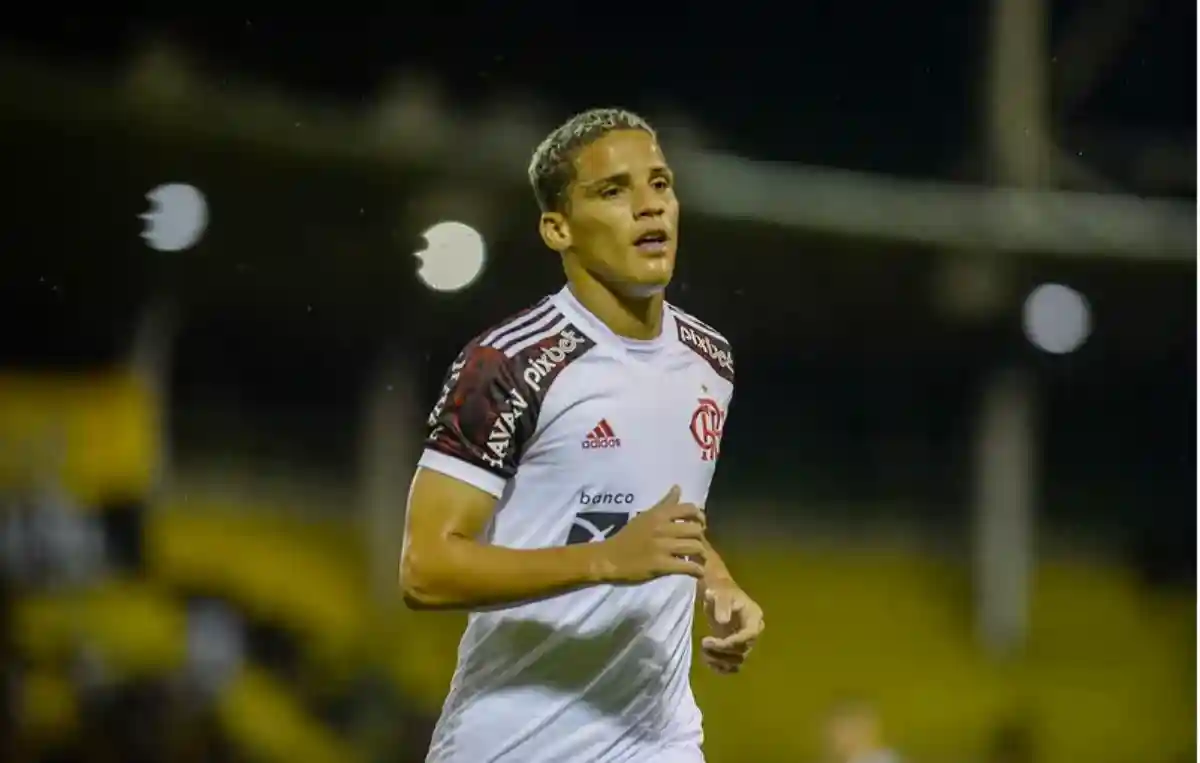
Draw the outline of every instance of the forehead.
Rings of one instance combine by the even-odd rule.
[[[582,148],[574,157],[575,179],[580,182],[586,182],[616,175],[644,173],[656,167],[662,167],[667,164],[655,138],[643,130],[617,130],[603,136]]]

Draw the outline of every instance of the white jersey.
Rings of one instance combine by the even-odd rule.
[[[664,307],[663,331],[657,340],[637,341],[619,337],[591,315],[566,288],[470,342],[453,364],[429,421],[430,433],[419,465],[451,476],[498,496],[488,542],[509,548],[533,549],[604,540],[679,484],[682,501],[704,506],[718,457],[724,421],[733,390],[733,359],[728,343],[713,329],[669,305]],[[529,604],[470,613],[450,691],[431,741],[430,763],[699,763],[702,723],[689,683],[696,582],[687,576],[671,576],[635,586],[597,585]]]

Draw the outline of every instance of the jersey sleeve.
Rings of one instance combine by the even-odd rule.
[[[521,454],[536,425],[536,413],[521,386],[519,374],[511,359],[496,349],[472,344],[463,350],[448,371],[439,398],[428,419],[425,448],[418,465],[450,476],[499,497],[508,481],[516,472]]]

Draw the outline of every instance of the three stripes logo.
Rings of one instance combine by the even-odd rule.
[[[606,419],[602,419],[586,436],[582,442],[583,449],[601,449],[616,448],[620,447],[621,442]]]

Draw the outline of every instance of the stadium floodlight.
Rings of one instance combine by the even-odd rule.
[[[442,292],[455,292],[470,286],[482,273],[486,257],[486,247],[482,235],[472,227],[461,222],[445,221],[433,225],[422,234],[427,244],[426,248],[413,253],[419,262],[417,274],[424,284],[432,290]]]
[[[1076,351],[1088,338],[1091,328],[1091,313],[1087,301],[1078,291],[1060,284],[1047,283],[1037,286],[1028,296],[1024,304],[1023,325],[1026,336],[1032,344],[1045,352],[1053,354],[1066,354]]]
[[[195,245],[203,235],[208,223],[208,206],[204,195],[198,188],[186,183],[169,183],[160,185],[147,192],[146,198],[151,204],[150,209],[139,216],[146,223],[142,236],[149,246],[157,251],[170,252],[182,251]]]

